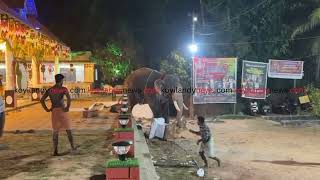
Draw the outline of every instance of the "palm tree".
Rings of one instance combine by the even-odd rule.
[[[312,11],[312,12],[308,19],[308,22],[305,23],[297,27],[292,34],[292,38],[296,37],[298,35],[303,34],[307,32],[309,32],[313,30],[319,26],[320,24],[320,7],[319,7]]]
[[[307,21],[296,28],[293,32],[291,36],[293,38],[294,38],[299,35],[306,34],[304,33],[309,33],[314,30],[315,30],[319,27],[320,23],[320,7],[318,7],[314,9],[310,15]],[[314,39],[312,42],[311,54],[312,54],[316,55],[320,53],[319,50],[320,44],[320,40],[318,39]],[[320,56],[316,56],[317,58],[315,59],[316,63],[316,69],[315,78],[315,82],[317,82],[319,80],[320,76]],[[315,0],[315,2],[320,2],[317,0]]]

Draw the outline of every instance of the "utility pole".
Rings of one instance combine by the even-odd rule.
[[[195,41],[195,24],[197,21],[197,17],[193,11],[192,16],[192,42],[194,45]]]
[[[198,19],[197,18],[197,17],[193,11],[192,16],[192,43],[194,46],[195,42],[195,26]],[[194,95],[190,94],[190,100],[189,111],[189,115],[190,119],[193,119],[194,117],[194,109],[193,100],[193,96]],[[194,54],[192,58],[191,73],[191,87],[194,88],[193,79],[193,60]]]
[[[205,26],[205,22],[204,13],[204,9],[203,2],[204,1],[200,0],[200,4],[201,16],[202,20],[201,18],[202,22],[202,25]]]

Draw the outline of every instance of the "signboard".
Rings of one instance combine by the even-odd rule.
[[[77,82],[84,82],[85,74],[85,67],[83,63],[61,63],[60,66],[60,73],[64,75],[65,77],[65,81],[68,82],[76,83]]]
[[[55,75],[55,68],[54,63],[41,63],[40,66],[40,82],[43,83],[54,83],[55,81],[54,77]]]
[[[303,75],[303,61],[299,61],[281,60],[269,60],[269,68],[268,77],[274,78],[291,79],[302,79]]]
[[[195,91],[193,96],[193,100],[194,104],[220,103],[236,103],[236,93],[235,91],[236,87],[237,63],[237,58],[199,58],[195,57],[193,61],[193,80]]]
[[[242,87],[241,91],[242,95],[242,97],[246,98],[257,99],[264,99],[266,98],[267,78],[268,67],[268,63],[255,62],[251,61],[243,61],[242,70],[242,81],[241,83]]]

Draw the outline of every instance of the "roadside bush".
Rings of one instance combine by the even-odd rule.
[[[312,103],[313,108],[312,113],[316,116],[320,116],[320,90],[317,88],[311,85],[309,86],[307,86],[307,93],[309,96],[310,100]]]

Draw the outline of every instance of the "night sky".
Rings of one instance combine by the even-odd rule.
[[[136,42],[140,44],[143,49],[143,55],[144,61],[150,61],[150,59],[159,59],[168,55],[172,50],[177,49],[184,51],[191,40],[191,18],[188,14],[199,10],[199,0],[106,0],[36,0],[37,7],[39,15],[39,20],[53,32],[57,36],[74,50],[92,50],[94,47],[103,45],[109,40],[114,38],[119,30],[125,26],[127,31],[131,33]]]

